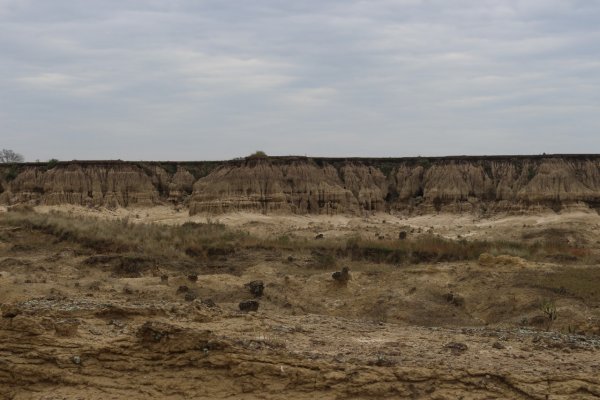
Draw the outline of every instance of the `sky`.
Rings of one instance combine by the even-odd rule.
[[[259,149],[270,155],[296,155],[346,157],[386,157],[501,154],[600,153],[600,1],[592,0],[213,0],[0,0],[0,146],[22,153],[28,161],[56,159],[191,160],[223,160],[247,155]]]

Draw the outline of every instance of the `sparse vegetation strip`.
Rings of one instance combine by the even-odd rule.
[[[18,226],[51,234],[60,240],[76,242],[97,252],[110,253],[142,253],[148,256],[176,259],[204,259],[231,254],[244,249],[254,249],[303,251],[312,253],[315,267],[330,268],[336,266],[336,259],[342,258],[392,264],[476,260],[484,254],[517,256],[528,260],[574,262],[584,260],[589,262],[592,254],[588,249],[570,246],[564,243],[540,240],[532,243],[506,241],[452,240],[431,234],[420,235],[408,240],[370,240],[358,236],[344,239],[329,238],[318,240],[285,237],[263,239],[238,230],[233,230],[218,222],[197,223],[189,222],[176,226],[153,224],[133,223],[126,219],[109,221],[92,218],[77,218],[60,213],[39,214],[25,209],[4,214],[1,224]]]

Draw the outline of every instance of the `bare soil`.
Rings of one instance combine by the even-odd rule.
[[[600,235],[600,215],[584,212],[475,219],[467,215],[431,215],[408,218],[381,214],[365,217],[317,217],[232,214],[219,217],[193,216],[168,207],[111,210],[70,207],[38,207],[37,213],[62,212],[66,219],[96,217],[100,221],[127,218],[130,222],[180,225],[186,222],[218,222],[257,238],[282,240],[287,245],[243,248],[185,262],[110,248],[99,251],[64,235],[32,228],[26,224],[5,223],[10,213],[0,213],[0,399],[202,399],[225,398],[264,399],[370,399],[374,398],[475,399],[584,399],[600,397],[600,272],[596,260]],[[433,234],[453,240],[495,240],[566,243],[578,250],[573,256],[531,261],[523,254],[486,254],[477,259],[452,262],[390,263],[336,256],[331,265],[317,262],[319,255],[307,247],[292,244],[324,240],[342,241],[358,236],[381,241],[412,240],[422,234]],[[331,274],[345,266],[351,271],[348,282],[335,281]],[[259,280],[265,284],[262,296],[253,295],[246,284]],[[240,312],[239,303],[250,300],[259,302],[258,311]]]

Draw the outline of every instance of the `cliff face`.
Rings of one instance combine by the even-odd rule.
[[[174,175],[159,166],[150,166],[118,162],[59,163],[52,167],[45,165],[40,166],[28,165],[13,167],[6,167],[0,174],[0,203],[6,204],[29,203],[47,205],[72,204],[93,206],[98,205],[127,207],[135,205],[150,206],[168,200],[181,201],[191,193],[191,187],[194,179],[188,171],[178,169]]]
[[[190,208],[192,214],[205,211],[214,212],[241,211],[282,212],[305,213],[326,211],[333,213],[351,211],[357,208],[356,200],[350,191],[342,187],[337,171],[330,165],[320,167],[313,163],[293,161],[289,163],[279,164],[261,160],[255,160],[239,165],[224,165],[211,174],[195,183]]]
[[[0,204],[12,204],[25,202],[50,205],[63,204],[128,206],[158,204],[168,202],[188,205],[191,214],[209,212],[249,211],[267,213],[333,214],[384,211],[429,212],[437,211],[466,212],[519,210],[550,208],[556,210],[573,205],[600,208],[600,156],[467,157],[392,159],[313,159],[297,157],[278,157],[205,163],[70,162],[55,165],[27,164],[0,167]]]

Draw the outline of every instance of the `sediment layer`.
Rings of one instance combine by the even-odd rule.
[[[67,204],[116,207],[143,206],[170,203],[188,207],[191,214],[242,211],[270,213],[325,214],[360,214],[366,212],[485,212],[551,209],[558,211],[566,207],[585,207],[595,209],[600,208],[600,155],[545,155],[541,156],[508,156],[381,159],[359,159],[287,157],[251,158],[219,162],[155,162],[79,161],[52,163],[29,163],[0,166],[0,204],[9,205],[24,203],[47,205]]]

